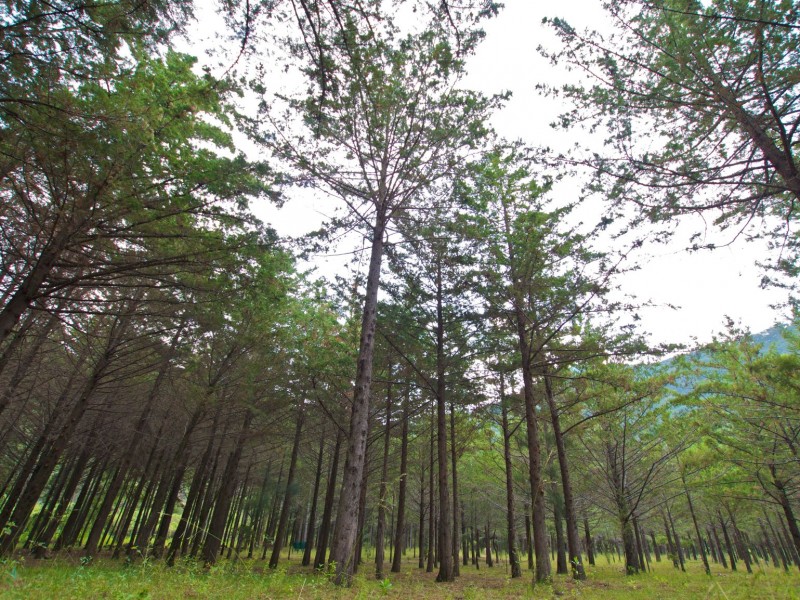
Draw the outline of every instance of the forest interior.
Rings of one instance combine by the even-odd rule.
[[[603,18],[587,28],[555,15],[522,25],[557,78],[543,80],[535,67],[513,75],[558,113],[523,105],[523,120],[536,125],[536,141],[505,135],[497,119],[515,100],[511,90],[482,91],[474,62],[505,12],[528,2],[479,0],[110,0],[3,0],[0,23],[0,598],[800,598],[800,313],[793,297],[800,268],[800,159],[800,5],[790,0],[626,0],[582,3]],[[762,286],[781,298],[769,331],[727,312],[737,297],[683,290],[714,311],[716,322],[694,323],[696,339],[654,339],[650,327],[678,331],[686,313],[625,287],[647,267],[646,254],[672,247],[687,275],[703,258],[743,244]]]

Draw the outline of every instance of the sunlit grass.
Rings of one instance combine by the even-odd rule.
[[[26,599],[82,599],[109,598],[118,599],[217,598],[225,600],[283,598],[311,599],[354,598],[401,598],[409,600],[427,598],[457,598],[482,600],[496,598],[574,598],[677,599],[702,598],[727,600],[800,598],[800,572],[796,569],[787,573],[769,566],[756,567],[752,576],[742,571],[733,573],[713,564],[713,575],[707,578],[699,561],[689,561],[686,574],[678,571],[665,561],[654,563],[651,573],[626,578],[619,563],[608,563],[602,556],[597,567],[587,567],[588,580],[577,582],[566,576],[555,576],[551,584],[532,586],[532,573],[525,571],[521,579],[512,580],[505,562],[490,568],[462,567],[462,574],[454,584],[437,584],[434,573],[426,573],[416,568],[416,561],[407,558],[402,574],[388,573],[383,582],[374,579],[371,561],[363,564],[350,589],[336,588],[326,575],[299,566],[299,559],[283,560],[279,568],[273,572],[261,561],[224,561],[207,572],[196,562],[182,561],[171,569],[158,562],[127,565],[121,562],[100,560],[85,566],[76,558],[62,557],[46,561],[23,559],[5,562],[1,567],[0,597]]]

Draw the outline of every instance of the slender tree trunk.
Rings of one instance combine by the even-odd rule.
[[[378,507],[376,541],[375,544],[376,554],[375,558],[376,568],[376,579],[380,581],[384,579],[384,555],[386,516],[386,500],[388,485],[387,479],[388,475],[388,463],[390,439],[392,400],[392,385],[391,380],[393,375],[391,365],[388,371],[388,378],[386,398],[385,426],[384,431],[384,443]]]
[[[543,482],[541,470],[541,447],[539,429],[536,413],[538,403],[535,399],[532,372],[531,344],[527,327],[527,321],[523,306],[524,291],[517,272],[514,248],[511,242],[511,222],[505,203],[502,210],[509,257],[511,282],[513,289],[513,301],[516,331],[520,353],[528,440],[529,470],[533,511],[533,537],[536,560],[535,582],[546,582],[550,577],[550,562],[548,558],[545,519],[545,503]]]
[[[252,464],[248,464],[239,495],[235,505],[230,512],[234,515],[234,519],[226,558],[231,559],[234,551],[239,558],[245,541],[245,529],[247,525],[250,514],[245,508],[245,503],[250,492],[249,480]]]
[[[652,544],[656,562],[661,562],[661,552],[658,544],[656,540],[655,534],[651,529],[650,536]]]
[[[762,510],[768,527],[773,539],[777,545],[777,551],[780,556],[783,567],[785,571],[789,572],[789,567],[787,554],[784,549],[779,536],[776,533],[771,521],[768,516],[766,510]]]
[[[289,467],[283,504],[281,510],[278,526],[269,563],[269,567],[273,569],[277,567],[279,560],[282,547],[283,539],[285,535],[290,509],[292,508],[294,493],[294,479],[297,459],[300,443],[305,412],[303,406],[304,400],[301,396],[297,411],[297,419]]]
[[[43,459],[53,431],[59,423],[59,411],[52,411],[43,429],[40,433],[35,443],[29,446],[28,454],[23,463],[16,466],[17,476],[11,489],[6,495],[6,501],[0,514],[0,529],[4,529],[14,522],[10,519],[37,465]],[[70,391],[69,384],[62,392],[56,403],[57,406],[65,403]]]
[[[777,492],[779,502],[784,514],[794,548],[795,553],[800,557],[800,529],[796,520],[792,506],[786,491],[786,486],[782,479],[777,476],[776,468],[774,464],[769,464],[774,486]]]
[[[728,513],[730,518],[735,544],[739,555],[741,559],[745,564],[748,574],[752,573],[752,567],[749,552],[742,538],[741,533],[737,525],[732,511],[728,508]]]
[[[685,565],[684,554],[679,535],[676,530],[669,506],[667,506],[667,515],[669,520],[669,524],[671,528],[676,549],[677,555],[681,570],[685,572]]]
[[[206,567],[213,565],[219,552],[221,542],[228,516],[230,504],[237,485],[237,473],[253,413],[248,409],[245,414],[240,434],[236,444],[228,459],[222,478],[222,486],[214,504],[214,509],[206,537],[203,552],[203,559]],[[303,420],[301,415],[298,420]]]
[[[528,570],[534,570],[534,563],[532,537],[530,511],[530,505],[526,503],[525,506],[525,519],[526,537],[526,541],[528,564]]]
[[[44,553],[49,546],[82,478],[90,458],[90,447],[94,440],[94,435],[95,427],[89,435],[83,449],[74,464],[71,470],[70,476],[60,495],[59,502],[53,511],[47,514],[47,521],[42,531],[35,541],[36,546]]]
[[[335,584],[349,586],[354,568],[356,539],[358,535],[358,527],[360,491],[365,465],[369,420],[370,389],[372,380],[374,341],[377,317],[377,304],[387,211],[382,198],[377,207],[365,296],[353,399],[347,452],[337,514],[335,534],[332,546],[332,558],[336,565]]]
[[[314,564],[315,569],[322,569],[325,565],[331,521],[332,516],[338,469],[338,464],[341,445],[344,437],[342,432],[337,426],[337,435],[334,449],[331,458],[331,462],[326,490],[326,494],[320,528],[317,550],[315,555]]]
[[[93,487],[97,478],[102,477],[102,473],[104,466],[96,459],[86,476],[83,480],[83,484],[71,511],[54,545],[54,550],[58,551],[62,548],[70,546],[74,538],[73,534],[76,530],[76,526],[79,515],[91,495],[90,491]]]
[[[545,394],[549,406],[560,471],[565,514],[568,552],[573,578],[577,580],[584,580],[586,576],[581,555],[577,520],[564,438],[560,424],[560,417],[553,393],[551,377],[545,368],[544,372]]]
[[[644,549],[644,539],[642,536],[637,517],[635,515],[632,519],[632,524],[635,536],[636,547],[640,568],[642,571],[649,570],[646,560]]]
[[[487,522],[485,528],[485,538],[484,538],[486,554],[486,563],[488,567],[494,567],[494,562],[492,556],[491,540],[490,531],[490,524],[491,523]]]
[[[719,561],[725,569],[728,569],[728,566],[720,540],[717,532],[716,527],[712,522],[711,528],[711,532],[713,536],[715,544],[717,548],[717,553]]]
[[[0,554],[7,554],[12,551],[53,471],[58,463],[73,434],[88,408],[89,402],[97,388],[106,375],[113,358],[122,343],[139,300],[135,299],[128,303],[121,315],[116,316],[113,322],[102,354],[94,366],[91,374],[73,405],[58,435],[43,454],[33,471],[24,491],[21,495],[10,518],[5,524],[6,530],[0,539]]]
[[[360,487],[358,525],[357,529],[358,533],[355,552],[355,561],[352,573],[356,573],[358,568],[363,563],[362,554],[365,528],[366,506],[368,483],[369,467],[369,458],[365,455],[365,466],[362,477],[362,483]],[[367,446],[367,451],[370,449]]]
[[[450,438],[451,460],[453,491],[452,496],[453,500],[452,504],[453,516],[453,572],[456,577],[460,576],[459,555],[459,549],[461,545],[461,530],[463,526],[461,522],[459,507],[457,467],[457,455],[455,425],[455,405],[453,401],[450,404]]]
[[[429,507],[428,534],[428,544],[427,553],[426,572],[432,572],[434,567],[434,547],[436,543],[435,513],[434,492],[434,456],[435,420],[432,413],[430,435],[429,462],[428,503]]]
[[[125,538],[133,518],[137,504],[140,512],[144,511],[144,505],[147,498],[146,491],[148,482],[152,481],[155,473],[153,466],[157,461],[157,445],[154,444],[149,454],[147,462],[139,478],[133,493],[133,500],[123,516],[120,528],[112,558],[119,558],[124,546]],[[156,438],[160,438],[163,422]],[[141,504],[138,503],[141,498]],[[130,536],[133,537],[133,531]]]
[[[764,546],[765,558],[768,556],[772,561],[774,568],[780,568],[778,556],[770,536],[764,524],[763,520],[759,518],[758,522],[762,537]]]
[[[500,394],[505,467],[507,510],[507,539],[510,565],[512,578],[521,577],[521,571],[515,536],[515,522],[513,476],[510,445],[510,436],[508,421],[508,410],[504,376],[500,372]]]
[[[703,544],[701,532],[694,509],[691,497],[685,478],[682,473],[682,479],[690,513],[694,526],[706,575],[711,575],[710,567]]]
[[[800,554],[795,548],[792,542],[785,520],[785,514],[784,518],[778,517],[781,527],[783,534],[783,541],[788,553],[790,554],[796,566],[800,567]]]
[[[723,518],[720,512],[718,510],[718,518],[722,531],[728,553],[732,571],[737,571],[736,562],[734,549],[726,526]]]
[[[592,537],[591,537],[589,525],[588,518],[584,516],[583,520],[584,528],[585,542],[588,561],[591,566],[595,566],[595,558],[594,554]]]
[[[162,360],[155,380],[150,390],[126,451],[123,456],[114,478],[110,484],[89,535],[83,555],[90,558],[97,553],[100,534],[110,512],[113,502],[116,497],[134,459],[146,427],[151,415],[153,407],[162,383],[166,375],[173,355],[181,336],[185,323],[185,319],[177,329],[171,341],[168,353]]]
[[[194,410],[184,432],[175,454],[177,462],[171,484],[163,488],[163,496],[164,500],[163,509],[159,514],[158,510],[161,505],[161,487],[157,493],[152,517],[153,521],[143,529],[141,538],[136,545],[143,550],[160,514],[161,518],[153,545],[152,553],[155,558],[160,558],[164,548],[169,531],[170,524],[189,459],[188,447],[193,432],[205,413],[206,402],[201,402]]]
[[[207,470],[218,434],[218,426],[223,403],[219,403],[215,412],[206,448],[195,470],[184,507],[176,529],[172,537],[167,557],[167,564],[172,566],[182,547],[185,548],[184,541],[191,522],[192,511],[199,512],[196,507],[200,507],[202,489],[207,481],[209,486],[213,484],[213,477],[207,477]]]
[[[680,565],[678,557],[677,549],[674,544],[672,538],[671,530],[667,518],[666,514],[662,509],[661,513],[665,531],[667,542],[668,552],[672,560],[674,568],[678,569]]]
[[[556,573],[560,575],[566,575],[569,571],[567,565],[567,554],[565,550],[566,545],[565,540],[563,522],[563,499],[560,495],[557,488],[557,484],[554,479],[552,484],[553,488],[553,504],[555,539],[556,565]]]
[[[439,534],[438,543],[440,551],[439,571],[436,578],[437,582],[454,582],[453,551],[453,526],[451,518],[451,501],[449,490],[448,457],[447,441],[446,370],[444,350],[444,325],[441,257],[437,263],[436,282],[437,324],[436,328],[437,364],[437,391],[436,396],[437,426],[438,474],[439,498],[438,506],[439,522]]]
[[[418,569],[423,569],[425,566],[425,540],[424,536],[425,528],[425,514],[426,510],[425,501],[425,474],[424,465],[421,465],[420,474],[420,486],[419,509],[418,545],[419,549],[418,564]]]
[[[323,461],[324,449],[326,434],[326,429],[323,429],[323,434],[320,439],[320,443],[311,504],[305,539],[306,545],[301,563],[304,566],[308,566],[311,561],[311,554],[314,543],[314,538],[316,526],[316,513]]]
[[[408,467],[407,463],[408,455],[408,391],[403,402],[403,409],[401,439],[400,474],[399,479],[399,487],[397,511],[397,523],[395,533],[394,548],[394,552],[391,571],[395,573],[401,572],[402,553],[404,549],[403,542],[406,525],[405,505],[406,500],[408,473]]]

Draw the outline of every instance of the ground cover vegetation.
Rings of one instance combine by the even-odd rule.
[[[607,7],[618,27],[613,40],[552,20],[563,46],[549,57],[587,70],[589,84],[554,90],[572,107],[556,125],[605,133],[605,151],[559,157],[495,137],[487,123],[505,96],[489,97],[462,87],[467,59],[482,39],[481,23],[502,8],[493,3],[285,0],[219,4],[230,62],[216,78],[173,46],[191,22],[192,3],[2,3],[0,84],[0,595],[19,598],[80,597],[670,597],[769,598],[798,596],[800,563],[800,339],[796,323],[776,329],[781,344],[764,344],[731,323],[712,343],[666,360],[626,319],[637,307],[613,294],[642,238],[610,247],[601,236],[618,226],[627,233],[703,210],[723,226],[742,227],[761,217],[775,253],[762,261],[787,286],[796,275],[800,72],[797,7],[789,2],[616,2]],[[259,202],[279,202],[293,184],[331,197],[331,219],[301,243],[284,240],[253,214]],[[331,281],[299,271],[300,257],[356,235],[364,267]],[[587,190],[610,201],[598,227],[577,225],[580,201],[558,198],[553,185],[580,166],[593,175]],[[273,91],[266,56],[301,82],[295,91]],[[258,147],[258,161],[238,147]]]

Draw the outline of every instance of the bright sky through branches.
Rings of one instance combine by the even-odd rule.
[[[747,242],[734,231],[719,232],[698,217],[682,221],[670,245],[646,242],[636,258],[639,269],[618,279],[622,294],[635,296],[640,302],[650,301],[654,305],[638,311],[640,330],[650,334],[653,342],[691,343],[693,337],[702,342],[709,341],[713,333],[722,331],[726,315],[757,333],[787,318],[786,312],[769,307],[787,301],[787,292],[776,289],[761,289],[759,285],[763,273],[754,263],[767,257],[766,243],[757,241]],[[552,65],[537,52],[538,46],[553,47],[556,36],[541,22],[544,17],[561,17],[577,29],[594,28],[602,30],[605,19],[600,2],[588,0],[563,0],[555,5],[524,0],[506,0],[499,16],[485,23],[486,38],[468,63],[468,76],[462,85],[490,94],[507,90],[513,93],[504,109],[495,116],[493,125],[500,136],[510,140],[520,139],[532,146],[548,146],[564,153],[578,140],[586,142],[586,133],[579,131],[555,131],[549,125],[564,108],[557,99],[542,97],[536,90],[537,82],[556,86],[580,76]],[[290,195],[291,199],[281,210],[269,205],[254,207],[258,215],[284,236],[298,236],[319,227],[325,216],[333,214],[338,201],[318,191],[304,189]],[[354,251],[362,246],[358,240],[348,238],[327,256],[316,256],[312,262],[323,276],[345,271]],[[583,200],[576,212],[577,218],[589,225],[595,224],[604,213],[604,205],[599,197]],[[686,252],[691,234],[699,231],[708,231],[700,243],[730,244],[713,251]],[[553,193],[556,200],[571,200],[580,193],[580,183],[574,180],[558,184]],[[202,38],[214,22],[201,12],[195,35]]]
[[[640,271],[626,274],[620,281],[623,293],[635,295],[640,301],[651,300],[655,306],[639,311],[641,329],[651,334],[652,341],[689,343],[694,336],[703,342],[722,329],[726,315],[757,332],[786,319],[785,312],[771,309],[770,305],[784,303],[788,295],[782,290],[759,288],[763,272],[754,264],[768,255],[764,242],[745,242],[742,236],[729,246],[712,251],[686,252],[691,233],[708,228],[708,236],[699,243],[726,244],[735,238],[735,231],[718,232],[699,218],[685,219],[670,246],[646,243],[638,257]],[[567,133],[553,130],[549,125],[563,108],[556,100],[538,95],[535,84],[559,85],[579,76],[554,67],[536,51],[539,46],[553,47],[556,38],[542,22],[543,17],[561,17],[577,29],[592,28],[601,30],[606,19],[600,2],[588,0],[563,0],[555,5],[524,0],[507,0],[498,18],[485,24],[486,38],[469,64],[469,77],[465,84],[489,94],[505,89],[513,91],[512,98],[493,123],[500,136],[566,151],[584,134],[577,130]],[[603,213],[603,205],[599,197],[585,201],[577,216],[592,225]],[[555,194],[579,194],[579,184],[556,187]]]

